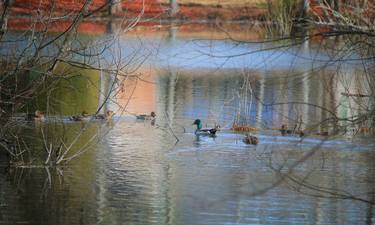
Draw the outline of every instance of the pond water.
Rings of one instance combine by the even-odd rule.
[[[352,104],[374,106],[373,99],[353,99],[340,93],[361,89],[365,91],[370,88],[353,78],[354,73],[361,80],[367,77],[360,67],[348,63],[340,65],[340,70],[334,70],[332,65],[322,67],[330,53],[318,50],[311,44],[286,50],[282,49],[242,56],[238,58],[211,57],[220,51],[226,54],[239,54],[258,49],[259,44],[240,46],[227,40],[199,40],[199,35],[195,38],[161,33],[153,36],[128,36],[121,39],[121,48],[137,50],[139,46],[145,47],[138,54],[149,57],[141,69],[142,81],[131,80],[124,84],[124,90],[117,97],[117,101],[106,104],[105,108],[118,111],[118,103],[127,105],[125,114],[115,116],[113,123],[97,122],[86,123],[85,132],[76,143],[76,148],[83,147],[95,133],[101,137],[91,142],[87,151],[64,168],[14,168],[0,173],[0,224],[216,224],[374,224],[375,180],[375,143],[372,135],[352,137],[341,134],[334,137],[323,137],[315,134],[321,131],[333,132],[335,127],[321,125],[320,121],[330,118],[330,111],[340,116],[356,115],[363,109]],[[53,139],[64,129],[67,142],[73,139],[84,123],[65,121],[62,127],[50,119],[43,123],[23,123],[26,136],[32,141],[31,148],[43,155],[42,128],[54,127],[54,131],[49,133]],[[77,95],[60,93],[55,97],[70,104],[56,107],[55,111],[65,116],[85,109],[94,110],[101,100],[100,94],[94,91],[84,91],[82,99],[75,101]],[[243,134],[233,132],[229,129],[233,123],[248,124],[259,129],[259,146],[247,145],[242,142]],[[207,126],[222,125],[216,137],[194,135],[193,121],[198,118]],[[277,130],[282,124],[292,127],[299,123],[300,129],[309,130],[307,137],[281,136]],[[148,113],[154,110],[157,115],[155,124],[148,121],[137,121],[133,114]],[[97,86],[112,83],[96,74],[90,73]],[[299,52],[305,57],[294,57]]]

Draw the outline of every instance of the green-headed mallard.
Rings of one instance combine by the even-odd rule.
[[[221,126],[217,125],[213,128],[208,128],[202,129],[202,123],[200,119],[196,119],[192,125],[196,125],[197,127],[195,131],[195,134],[200,135],[200,134],[204,134],[208,135],[207,134],[215,136],[213,135],[215,135],[218,130],[219,132],[220,127]]]

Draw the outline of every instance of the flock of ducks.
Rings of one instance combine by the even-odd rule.
[[[69,117],[69,120],[74,121],[88,121],[92,119],[99,120],[104,120],[108,121],[112,119],[112,118],[115,113],[111,110],[107,110],[104,114],[98,114],[92,115],[84,111],[81,114],[75,115]],[[46,118],[44,113],[41,111],[37,110],[32,114],[26,114],[25,119],[27,121],[45,121]]]
[[[196,119],[193,123],[192,125],[196,125],[195,135],[208,135],[215,136],[216,132],[220,130],[220,126],[218,125],[217,125],[213,128],[207,128],[203,129],[202,127],[202,123],[200,119]],[[278,130],[282,136],[295,136],[304,137],[305,133],[302,131],[294,129],[288,129],[286,125],[284,123],[279,130]],[[259,141],[258,137],[249,132],[247,132],[243,138],[243,142],[247,144],[256,145],[260,142]],[[328,132],[323,132],[321,133],[317,133],[317,135],[326,136],[328,136]]]
[[[114,114],[115,114],[112,110],[108,110],[103,114],[99,114],[91,115],[85,111],[78,115],[74,115],[68,118],[72,121],[88,121],[93,119],[98,120],[104,120],[108,121],[112,120]]]
[[[69,120],[74,121],[83,121],[96,120],[111,121],[115,113],[111,110],[107,110],[104,114],[96,114],[92,115],[84,111],[80,114],[71,116],[70,115]],[[203,128],[202,122],[200,119],[196,119],[192,125],[196,125],[195,135],[206,135],[215,136],[218,131],[220,131],[220,126],[216,125],[212,128]],[[288,129],[286,125],[283,124],[279,130],[282,136],[291,135],[299,135],[297,136],[302,137],[305,135],[303,131],[293,130]],[[38,110],[33,114],[27,114],[25,118],[28,121],[45,121],[45,116],[43,112]],[[244,139],[243,137],[243,142],[247,144],[256,145],[259,143],[259,139],[254,135],[250,133],[246,133]],[[156,116],[156,112],[152,112],[148,115],[144,114],[136,115],[136,120],[148,120],[155,121]],[[327,136],[329,134],[325,133],[321,135]]]
[[[115,114],[112,110],[108,110],[103,114],[93,114],[95,115],[90,114],[85,111],[84,111],[80,114],[71,116],[70,115],[69,120],[74,121],[82,121],[99,120],[108,121],[112,120],[112,119]],[[42,111],[36,110],[35,113],[31,114],[26,114],[25,119],[25,120],[30,121],[44,121],[45,119],[45,115]],[[156,117],[156,113],[151,111],[150,115],[143,114],[139,115],[136,115],[136,119],[139,120],[149,120],[154,121]]]

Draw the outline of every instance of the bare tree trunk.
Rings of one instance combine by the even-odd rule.
[[[257,109],[256,124],[256,128],[261,129],[262,127],[262,121],[263,109],[264,97],[265,83],[265,79],[263,74],[262,77],[260,80],[260,86],[259,95],[257,103]]]
[[[307,16],[310,9],[310,0],[304,0],[300,2],[300,8],[301,8],[300,10],[301,14],[299,16],[300,19],[304,19]]]
[[[121,14],[122,10],[122,0],[108,0],[109,8],[109,15],[117,15]]]
[[[170,1],[170,6],[171,10],[170,11],[170,15],[173,16],[177,13],[178,9],[178,5],[177,0],[170,0],[169,3]]]
[[[0,27],[0,40],[7,29],[7,26],[8,18],[11,6],[13,2],[13,0],[5,0],[1,3],[1,10]]]
[[[339,12],[340,8],[340,0],[333,0],[333,9],[338,12]]]

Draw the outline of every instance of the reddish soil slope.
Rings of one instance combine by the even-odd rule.
[[[47,0],[14,0],[11,13],[12,17],[7,24],[10,30],[28,30],[34,28],[41,30],[47,29],[50,31],[64,31],[69,25],[75,13],[79,11],[83,7],[85,0],[57,0],[53,1]],[[216,6],[211,6],[195,4],[180,5],[177,14],[173,15],[173,18],[190,21],[213,20],[229,20],[258,19],[264,15],[264,10],[254,7],[247,7],[235,8]],[[171,18],[169,5],[160,3],[158,0],[122,0],[120,10],[117,16],[125,16],[131,18],[137,16],[142,16],[142,18],[155,19],[154,22],[150,21],[140,23],[141,26],[154,26],[158,24],[159,19],[167,19]],[[78,31],[88,33],[102,33],[106,32],[108,28],[106,24],[102,19],[98,21],[85,21],[79,26]],[[103,7],[108,0],[93,0],[89,10],[100,10],[99,16],[106,17],[109,11],[108,7]],[[48,20],[50,14],[61,17],[60,19],[53,21]]]
[[[54,13],[65,14],[78,11],[83,7],[85,0],[59,0],[55,1],[45,0],[15,0],[12,9],[13,15],[32,14],[36,13],[38,11],[47,11],[52,10]],[[105,4],[106,0],[94,0],[90,7],[90,10],[94,10],[99,8]]]
[[[173,16],[178,19],[199,20],[210,20],[214,19],[233,20],[238,20],[250,18],[259,18],[264,14],[264,10],[254,7],[242,7],[240,8],[236,7],[232,8],[217,6],[208,6],[196,4],[192,4],[188,5],[180,5],[177,14]],[[13,4],[12,11],[12,16],[27,15],[36,15],[40,13],[48,13],[52,9],[53,14],[58,15],[64,15],[76,12],[80,10],[86,0],[59,0],[55,1],[45,0],[15,0]],[[141,14],[145,18],[169,18],[169,5],[160,3],[158,0],[122,0],[122,12],[118,13],[121,16],[126,16],[133,17]],[[102,7],[106,2],[106,0],[93,0],[90,10],[102,9],[103,14],[109,11],[107,8]]]

